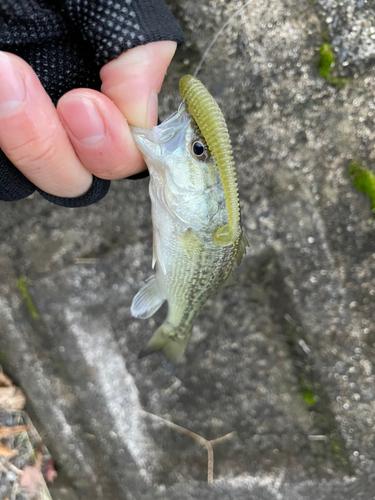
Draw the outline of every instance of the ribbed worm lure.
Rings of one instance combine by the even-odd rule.
[[[152,204],[153,238],[153,266],[157,270],[132,300],[131,312],[134,317],[147,318],[153,315],[166,299],[168,303],[168,315],[163,324],[158,328],[145,348],[140,352],[140,357],[160,349],[169,363],[175,361],[183,354],[190,337],[195,318],[207,300],[221,287],[233,281],[232,270],[234,263],[240,264],[248,242],[241,229],[239,200],[231,145],[226,123],[217,103],[200,81],[187,74],[180,81],[180,91],[184,100],[178,111],[152,130],[132,128],[133,136],[148,166],[150,174],[149,190]]]
[[[186,74],[180,81],[179,85],[181,94],[187,105],[188,110],[198,126],[207,144],[208,149],[215,160],[224,194],[228,219],[228,223],[216,230],[214,237],[215,244],[222,246],[227,246],[234,243],[239,236],[240,226],[240,210],[234,163],[230,140],[225,120],[218,105],[211,95],[201,82],[196,78]]]

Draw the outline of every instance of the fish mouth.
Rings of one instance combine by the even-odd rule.
[[[161,156],[161,148],[155,139],[153,132],[153,130],[144,129],[144,128],[129,126],[134,140],[138,148],[145,157],[145,161],[148,158],[157,158]]]
[[[155,158],[159,158],[173,153],[181,144],[182,138],[186,129],[191,122],[191,116],[184,102],[180,104],[177,111],[170,116],[159,125],[150,130],[142,128],[130,126],[133,137],[138,147],[142,153],[148,157]]]

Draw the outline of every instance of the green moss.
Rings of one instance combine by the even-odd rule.
[[[316,400],[315,396],[313,394],[309,389],[305,388],[304,388],[301,393],[302,396],[308,406],[311,406],[315,404]]]
[[[309,407],[313,405],[318,401],[318,397],[313,394],[314,386],[304,373],[301,373],[299,379],[300,377],[300,382],[301,390],[300,394]]]
[[[332,78],[330,82],[332,84],[338,89],[342,88],[342,87],[348,83],[349,79],[343,78]]]
[[[349,165],[348,171],[348,175],[352,182],[355,188],[369,196],[371,203],[372,212],[375,214],[375,176],[373,172],[365,167],[361,162],[356,160],[352,160]]]
[[[325,43],[320,46],[319,52],[320,58],[317,64],[319,71],[319,75],[330,83],[338,88],[340,88],[344,85],[350,80],[342,78],[332,76],[332,71],[335,64],[335,58],[334,53],[330,44]]]
[[[319,63],[318,61],[319,75],[323,78],[330,80],[331,76],[332,67],[335,61],[334,55],[331,46],[328,43],[322,44],[319,50],[320,58]]]
[[[20,292],[27,308],[29,312],[33,319],[38,320],[40,320],[40,316],[28,291],[27,286],[27,282],[26,277],[22,277],[18,279],[17,285]]]
[[[343,465],[347,465],[347,461],[345,457],[344,453],[339,443],[339,442],[334,439],[331,438],[330,441],[334,457]]]

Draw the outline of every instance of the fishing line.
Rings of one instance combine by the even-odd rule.
[[[239,9],[224,23],[220,29],[215,35],[209,45],[205,51],[194,72],[193,76],[196,78],[205,60],[213,46],[219,37],[235,17],[241,13],[247,6],[251,4],[253,0],[249,0],[248,2]]]

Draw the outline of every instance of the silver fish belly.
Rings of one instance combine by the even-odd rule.
[[[228,216],[225,197],[216,162],[186,104],[182,103],[179,110],[151,131],[132,127],[132,132],[137,145],[143,155],[150,172],[150,182],[149,189],[152,205],[153,239],[153,266],[157,270],[133,299],[131,312],[134,317],[147,318],[153,315],[166,299],[168,303],[168,314],[166,320],[156,331],[145,349],[141,350],[140,357],[160,349],[169,363],[175,361],[183,354],[190,337],[195,318],[209,297],[232,278],[231,271],[235,262],[239,263],[248,243],[239,225],[235,240],[224,246],[214,242],[215,231],[228,225]]]

